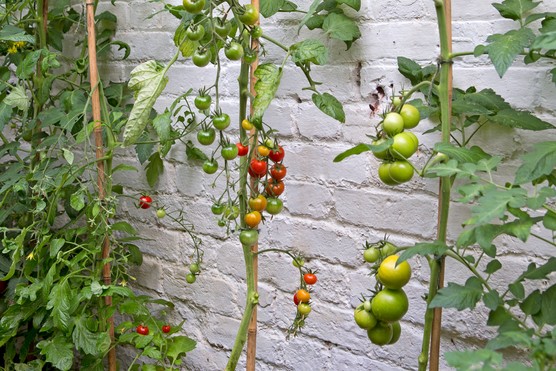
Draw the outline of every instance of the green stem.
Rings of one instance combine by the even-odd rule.
[[[255,289],[255,281],[253,265],[254,254],[251,250],[251,246],[243,246],[243,250],[246,272],[246,281],[247,287],[246,304],[240,325],[231,354],[225,369],[227,371],[235,370],[240,357],[246,342],[249,325],[254,309],[258,302],[258,295]],[[249,84],[249,64],[242,63],[239,77],[238,77],[240,97],[239,115],[240,131],[240,138],[242,142],[246,139],[246,132],[241,127],[241,123],[246,117],[249,94],[248,90]],[[240,164],[240,181],[238,194],[240,210],[241,227],[246,228],[244,218],[247,211],[247,205],[248,201],[247,192],[247,173],[248,161],[247,156],[242,156]]]
[[[450,92],[449,90],[451,73],[450,45],[444,0],[434,0],[436,10],[441,49],[440,60],[439,87],[438,87],[441,111],[442,143],[450,143],[451,115]],[[431,340],[432,330],[434,319],[434,309],[429,307],[429,305],[437,293],[440,281],[443,262],[444,258],[441,256],[437,256],[430,261],[431,272],[425,319],[423,339],[421,353],[419,357],[419,370],[423,371],[427,369],[429,351]],[[446,243],[446,239],[449,209],[451,182],[449,177],[441,177],[440,181],[439,208],[439,212],[437,234],[437,241]]]

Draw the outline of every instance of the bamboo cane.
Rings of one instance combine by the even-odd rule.
[[[442,307],[434,308],[434,315],[432,324],[431,337],[430,362],[430,371],[438,371],[439,369],[441,335]],[[452,53],[452,23],[451,0],[444,0],[444,9],[446,21],[446,31],[448,42],[447,46],[450,54]],[[453,76],[452,63],[450,62],[447,67],[449,69],[448,76],[448,84],[447,88],[448,92],[448,109],[451,115],[452,109],[452,100]],[[445,257],[442,257],[440,261],[440,271],[438,279],[438,290],[444,286],[445,264]],[[449,202],[449,200],[444,200],[444,202]]]
[[[96,150],[97,168],[97,183],[100,201],[104,200],[106,196],[105,183],[105,173],[104,160],[98,160],[104,158],[104,146],[102,136],[101,112],[99,88],[98,69],[96,54],[95,13],[94,0],[86,0],[88,40],[89,62],[89,71],[92,97],[91,97],[94,127],[94,134]],[[112,315],[108,320],[110,337],[112,346],[108,354],[108,366],[110,371],[116,371],[117,367],[116,358],[116,353],[114,345],[114,321]],[[103,267],[103,278],[105,285],[111,285],[111,269],[109,263],[105,263]],[[102,249],[102,259],[105,260],[109,257],[110,251],[110,244],[108,236],[104,237]],[[105,296],[105,306],[112,306],[112,296]]]
[[[255,371],[256,355],[257,320],[257,306],[255,306],[253,310],[248,329],[247,353],[246,371]],[[253,271],[255,287],[254,286],[256,292],[258,289],[258,243],[252,246],[253,260]],[[258,58],[251,64],[250,71],[250,93],[252,97],[256,95],[255,88],[256,79],[254,72],[258,65]],[[250,133],[250,141],[249,145],[253,148],[256,144],[255,139],[255,129],[253,128]],[[254,50],[258,50],[259,44],[258,39],[252,38],[251,47]],[[251,0],[251,4],[259,11],[259,0]],[[250,114],[253,115],[253,98],[251,99]],[[251,190],[254,186],[254,179],[251,179]],[[258,21],[256,25],[260,25]]]

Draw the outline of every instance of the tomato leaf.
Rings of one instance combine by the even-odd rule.
[[[270,63],[266,63],[258,66],[254,73],[254,74],[258,79],[255,85],[256,96],[253,103],[253,121],[261,121],[264,113],[274,98],[277,90],[279,86],[283,71],[275,65]]]
[[[342,104],[332,95],[328,93],[318,94],[320,93],[313,93],[312,100],[317,107],[323,112],[329,116],[345,124],[345,113]]]
[[[170,337],[169,341],[167,353],[168,358],[169,358],[173,361],[178,359],[185,355],[188,352],[196,348],[196,342],[192,339],[186,336],[175,336],[171,338]]]
[[[501,3],[494,3],[492,4],[498,11],[502,17],[507,18],[514,20],[519,20],[524,17],[525,13],[533,9],[538,6],[541,2],[534,2],[531,0],[505,0]]]
[[[298,34],[301,29],[309,20],[311,18],[315,15],[317,8],[321,2],[321,0],[313,0],[313,1],[302,20],[301,21],[298,26],[297,32]],[[271,1],[273,0],[268,0]]]
[[[530,113],[528,112],[516,110],[512,108],[499,111],[496,115],[489,117],[489,120],[498,124],[509,127],[526,130],[538,131],[543,130],[552,129],[555,127],[549,123],[539,119]]]
[[[417,243],[413,246],[408,248],[401,253],[396,263],[399,264],[417,255],[424,256],[430,255],[441,256],[445,254],[445,252],[449,250],[449,247],[445,243],[438,241],[428,243]]]
[[[186,144],[186,153],[187,159],[192,160],[199,160],[204,161],[208,160],[208,157],[198,148],[194,146],[193,142],[189,141]]]
[[[136,229],[130,224],[128,222],[124,221],[119,221],[111,225],[111,229],[117,231],[124,232],[127,234],[132,235],[136,235],[137,233]]]
[[[52,364],[56,368],[63,371],[70,370],[73,364],[74,353],[73,352],[73,344],[66,338],[62,336],[56,336],[46,340],[41,341],[37,344],[37,348],[41,349],[40,353],[46,357],[46,361]]]
[[[481,298],[483,293],[481,281],[475,277],[471,277],[466,281],[465,285],[449,282],[447,287],[440,289],[437,294],[430,303],[429,307],[434,308],[438,307],[449,308],[454,308],[458,310],[468,309],[474,309],[476,305]]]
[[[550,288],[542,293],[541,311],[542,315],[542,322],[549,325],[556,325],[556,316],[554,310],[556,307],[556,285],[552,285]]]
[[[496,290],[492,290],[483,295],[483,302],[487,308],[491,309],[492,310],[496,309],[499,305],[501,301],[499,294]]]
[[[165,75],[165,67],[156,61],[151,60],[139,65],[131,72],[128,87],[135,92],[135,101],[124,130],[124,146],[134,144],[142,134],[149,121],[150,114],[155,102],[167,84],[168,79]]]
[[[470,370],[479,369],[483,370],[488,369],[493,369],[492,365],[496,366],[502,364],[503,358],[501,354],[489,349],[478,349],[480,350],[468,351],[446,352],[445,356],[447,364],[458,370]]]
[[[171,123],[172,125],[171,115],[170,111],[167,110],[162,114],[157,115],[153,121],[153,126],[155,129],[161,142],[163,143],[169,141],[171,138],[172,130]]]
[[[70,324],[72,320],[71,315],[71,309],[72,305],[71,301],[75,296],[70,287],[67,280],[65,280],[54,286],[48,297],[48,302],[46,308],[48,310],[52,310],[52,316],[55,326],[65,331],[69,329]]]
[[[4,99],[3,102],[4,104],[12,107],[16,107],[23,111],[27,111],[30,104],[29,98],[26,94],[25,90],[22,86],[16,85]]]
[[[357,11],[359,11],[361,7],[361,0],[336,0],[338,4],[345,4],[353,9]]]
[[[266,18],[268,18],[272,16],[278,12],[281,9],[285,2],[285,0],[260,0],[260,8],[259,10],[261,15],[262,15]]]
[[[343,14],[337,13],[329,13],[324,20],[322,28],[330,37],[343,41],[346,43],[348,49],[354,41],[361,37],[361,34],[359,28],[354,20]]]
[[[535,38],[535,36],[532,30],[528,28],[522,28],[518,30],[511,30],[504,34],[496,34],[490,35],[487,39],[488,45],[486,46],[486,50],[494,66],[500,77],[504,75],[519,53],[523,52],[524,48],[529,47]]]
[[[541,304],[542,300],[540,290],[537,289],[531,292],[519,305],[520,309],[522,310],[524,314],[529,315],[534,315],[538,313],[541,309]]]
[[[528,333],[519,331],[508,331],[500,334],[496,337],[488,342],[486,346],[487,349],[497,350],[506,348],[511,347],[515,347],[519,345],[527,347],[531,347],[531,337]]]
[[[92,332],[87,328],[86,319],[84,316],[78,316],[75,320],[75,327],[72,334],[73,341],[76,348],[82,349],[85,354],[89,354],[97,357],[105,354],[108,350],[110,346],[110,337],[107,332]]]
[[[155,152],[149,157],[149,162],[146,167],[146,175],[148,183],[152,188],[156,184],[160,176],[164,171],[164,164],[160,156],[159,152]]]
[[[4,41],[19,42],[24,42],[28,43],[33,44],[35,43],[35,39],[32,35],[28,34],[22,29],[9,24],[3,24],[2,28],[0,31],[0,40]]]
[[[468,225],[479,225],[486,224],[495,219],[499,219],[503,217],[509,207],[520,208],[526,205],[527,195],[527,191],[519,188],[505,189],[504,190],[493,188],[489,188],[477,201],[477,205],[471,208],[472,213],[472,217],[463,224]]]
[[[294,63],[313,63],[317,65],[323,65],[327,63],[328,59],[328,51],[324,44],[320,40],[312,39],[308,39],[292,45],[290,48],[292,59]]]
[[[543,142],[535,144],[534,150],[526,154],[522,158],[523,164],[517,169],[515,177],[514,184],[523,184],[537,179],[543,176],[551,174],[556,166],[556,141],[552,141],[548,142]]]
[[[345,151],[339,154],[334,158],[333,162],[339,162],[350,156],[355,155],[356,155],[369,151],[371,151],[371,145],[362,143],[356,146]]]
[[[519,277],[518,281],[524,279],[535,280],[544,279],[551,273],[556,271],[556,257],[551,257],[546,263],[537,268],[536,264],[532,263],[528,266],[527,270]]]
[[[484,271],[484,272],[488,274],[492,274],[501,269],[502,267],[502,265],[499,260],[495,259],[493,260],[491,260],[487,265]],[[497,306],[493,308],[490,309],[495,309]]]
[[[477,164],[480,160],[487,159],[491,158],[491,156],[482,150],[480,147],[474,146],[470,148],[457,147],[452,144],[448,143],[436,143],[433,149],[437,152],[444,153],[449,157],[456,160],[460,164],[466,163],[470,163]]]
[[[26,55],[24,60],[18,65],[16,71],[16,75],[21,79],[26,79],[30,77],[34,74],[36,70],[36,66],[42,54],[42,50],[36,50],[31,52]]]

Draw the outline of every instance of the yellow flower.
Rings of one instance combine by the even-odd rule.
[[[17,41],[19,42],[14,42],[13,46],[14,46],[19,49],[22,49],[26,44],[26,42],[24,41]]]
[[[122,287],[126,287],[127,286],[127,282],[126,280],[122,280],[121,279],[120,284]]]
[[[8,54],[14,54],[18,52],[18,50],[16,46],[15,45],[11,45],[8,49]]]
[[[34,252],[31,252],[31,254],[30,252],[26,258],[28,260],[32,260],[34,257]]]

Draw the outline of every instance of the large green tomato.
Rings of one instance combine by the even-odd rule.
[[[399,114],[395,112],[389,112],[384,118],[382,125],[384,131],[388,136],[392,137],[400,133],[404,130],[404,122],[403,117]]]
[[[250,4],[246,4],[239,12],[239,19],[243,24],[248,25],[255,25],[259,19],[259,12],[256,7]]]
[[[249,229],[245,230],[241,230],[239,238],[241,243],[245,246],[251,246],[257,243],[258,239],[258,231],[253,229]]]
[[[192,14],[196,14],[201,12],[205,6],[205,0],[183,0],[183,6],[186,11]]]
[[[409,129],[413,128],[417,126],[420,120],[420,114],[417,108],[409,104],[404,104],[400,111],[400,115],[402,116],[404,123],[404,127],[405,129]]]
[[[372,343],[380,346],[389,344],[393,336],[393,329],[391,324],[387,323],[379,323],[374,327],[367,331],[368,336]]]
[[[393,138],[393,143],[390,148],[390,152],[392,156],[398,159],[407,159],[411,157],[417,150],[418,146],[418,142],[416,137],[408,132],[401,132],[403,133],[396,134]]]
[[[390,164],[389,171],[390,178],[395,182],[399,184],[410,181],[414,174],[414,170],[412,166],[407,161],[399,160],[401,161],[396,161]]]
[[[375,316],[378,321],[391,322],[399,321],[406,313],[409,307],[409,303],[406,293],[401,289],[383,289],[375,295],[371,302],[371,307],[373,315]]]
[[[392,186],[398,184],[395,180],[391,177],[390,172],[391,163],[385,162],[380,165],[378,169],[378,175],[380,179],[384,184]]]

